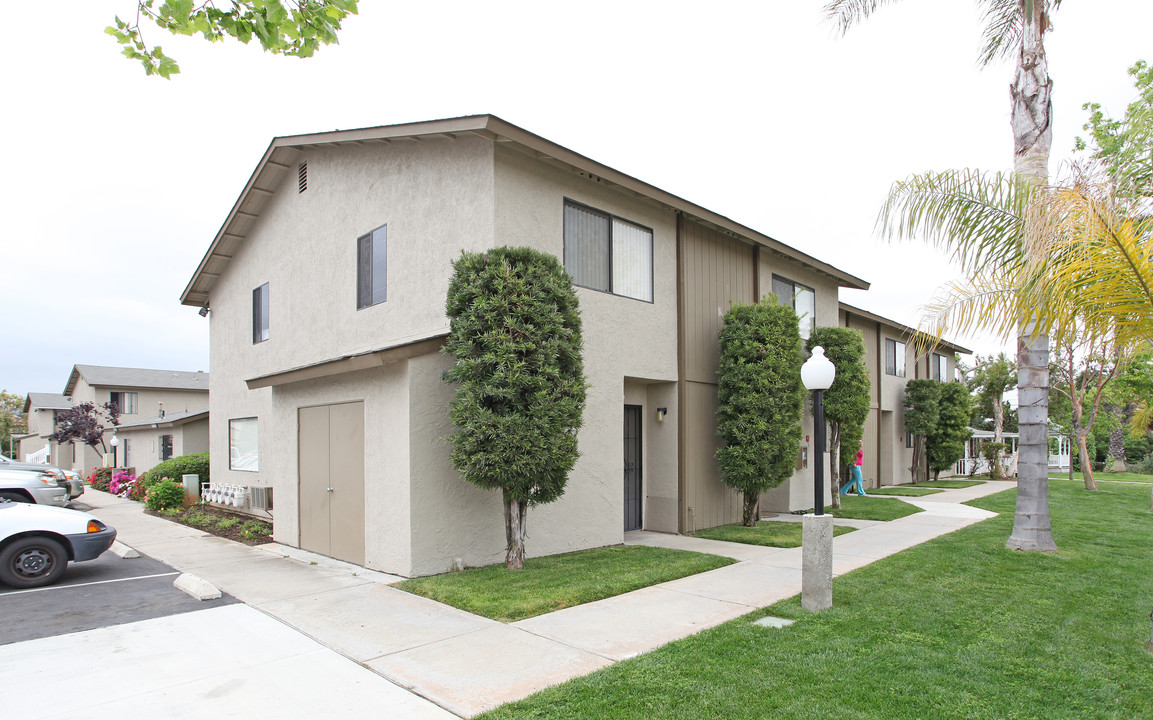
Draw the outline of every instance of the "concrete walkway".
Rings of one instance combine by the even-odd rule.
[[[216,622],[243,640],[253,628],[276,629],[269,616],[309,637],[277,640],[294,659],[316,653],[316,669],[326,674],[305,685],[328,688],[343,699],[343,682],[353,682],[357,691],[349,703],[365,697],[365,709],[397,708],[389,715],[424,718],[467,717],[639,654],[801,592],[801,548],[777,549],[648,532],[627,533],[625,543],[693,550],[735,558],[731,566],[510,624],[488,620],[390,587],[398,578],[275,544],[252,548],[144,514],[139,504],[89,490],[81,499],[96,515],[118,529],[121,542],[184,572],[200,576],[263,614],[234,605],[203,626],[208,639]],[[925,511],[886,523],[874,523],[834,539],[833,571],[835,576],[994,515],[959,503],[1016,486],[1009,482],[992,482],[908,501]],[[242,676],[249,691],[278,698],[303,682],[283,654],[270,658],[259,673],[251,667]],[[181,684],[175,696],[204,701],[221,690],[218,682]],[[105,709],[95,691],[87,696],[87,711],[117,710],[120,717],[141,717],[116,704]],[[155,674],[141,671],[123,677],[130,683],[146,683]],[[156,642],[147,628],[140,631],[141,651]],[[0,667],[13,667],[15,659],[0,646]],[[317,716],[289,703],[288,717]],[[115,635],[115,627],[91,632]],[[34,717],[67,717],[49,712]],[[324,655],[324,648],[344,658]]]

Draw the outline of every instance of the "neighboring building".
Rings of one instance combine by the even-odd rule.
[[[463,482],[449,460],[451,386],[441,378],[451,361],[438,352],[449,327],[443,309],[453,261],[463,250],[478,251],[505,245],[534,247],[562,258],[578,289],[584,326],[586,372],[590,385],[578,460],[562,499],[530,511],[528,552],[536,556],[621,543],[626,530],[688,531],[741,520],[740,497],[719,482],[714,415],[717,401],[718,330],[730,302],[752,302],[772,290],[804,315],[802,326],[838,324],[838,288],[867,289],[868,283],[785,244],[491,116],[274,138],[182,295],[182,304],[211,309],[212,479],[275,492],[276,540],[402,576],[447,572],[458,558],[470,566],[498,562],[505,549],[500,495]],[[812,464],[797,461],[801,470],[764,501],[776,509],[795,510],[812,506]]]
[[[48,439],[48,435],[55,431],[56,412],[72,408],[71,398],[61,394],[35,392],[27,394],[23,409],[27,422],[27,434],[13,438],[20,443],[14,459],[24,462],[56,463],[58,452],[56,444]],[[68,463],[72,460],[72,450],[69,445],[66,449]]]
[[[91,402],[99,406],[112,401],[121,411],[120,424],[135,427],[116,448],[108,442],[114,434],[110,425],[105,433],[105,441],[115,466],[140,468],[154,465],[166,451],[159,438],[141,433],[139,426],[143,421],[151,425],[153,416],[205,411],[209,403],[209,373],[194,372],[85,365],[74,365],[63,394],[29,393],[24,408],[29,419],[29,434],[20,441],[21,460],[48,447],[47,458],[33,458],[85,474],[104,463],[98,451],[81,443],[71,443],[60,446],[46,439],[55,430],[56,413],[84,402]],[[198,430],[193,427],[190,437],[181,432],[181,443],[172,447],[184,447],[184,438],[191,437],[190,446],[201,447],[205,443],[195,440]]]
[[[904,430],[904,393],[908,380],[924,378],[946,381],[957,379],[956,354],[969,355],[971,350],[943,340],[926,352],[917,356],[917,333],[915,329],[842,302],[839,306],[839,325],[861,331],[866,349],[866,361],[871,382],[870,411],[866,422],[863,440],[865,455],[863,474],[867,489],[912,482],[912,439]]]
[[[209,412],[207,408],[194,410],[166,413],[154,417],[122,423],[117,429],[119,448],[120,465],[131,468],[138,476],[165,460],[182,455],[209,451]]]

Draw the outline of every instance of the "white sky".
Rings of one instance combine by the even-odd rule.
[[[183,72],[170,81],[147,77],[102,30],[116,14],[131,15],[134,0],[62,0],[24,31],[9,33],[0,47],[4,103],[0,127],[8,141],[0,184],[2,275],[0,282],[0,387],[16,393],[62,391],[73,363],[195,370],[208,368],[208,323],[178,298],[272,136],[489,113],[783,241],[873,283],[870,292],[843,291],[842,300],[913,326],[919,309],[954,272],[933,251],[918,244],[889,245],[875,239],[875,215],[892,181],[914,172],[965,167],[999,170],[1011,167],[1007,63],[978,70],[979,20],[974,0],[911,0],[886,8],[842,39],[821,19],[822,0],[761,1],[593,0],[566,6],[536,2],[361,2],[361,14],[348,20],[340,42],[307,61],[264,55],[257,46],[169,37],[154,29],[146,35],[179,61]],[[1118,116],[1135,93],[1126,70],[1137,58],[1153,60],[1148,33],[1153,24],[1153,4],[1147,0],[1081,0],[1063,4],[1047,42],[1055,103],[1054,163],[1068,157],[1086,115],[1079,106],[1093,99]],[[1000,347],[996,341],[951,337],[985,354]]]

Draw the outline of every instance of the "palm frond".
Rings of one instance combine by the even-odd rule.
[[[830,0],[823,9],[823,13],[827,19],[835,23],[840,34],[845,35],[850,28],[869,17],[880,7],[898,0]]]
[[[980,66],[985,66],[996,60],[1009,58],[1019,51],[1023,29],[1020,0],[981,0],[983,20],[982,47],[978,61]]]
[[[1033,193],[1032,186],[1013,173],[985,173],[975,170],[955,170],[916,175],[894,184],[878,216],[877,227],[882,236],[898,239],[919,238],[942,250],[958,263],[966,275],[981,274],[989,264],[998,264],[1021,254],[1024,234],[1024,212]]]

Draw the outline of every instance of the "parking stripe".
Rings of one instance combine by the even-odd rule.
[[[63,590],[73,588],[129,581],[133,580],[148,579],[178,575],[181,574],[178,572],[158,574],[93,582],[68,585],[59,585],[21,590],[12,591],[0,594],[0,598],[6,596],[54,590]]]

